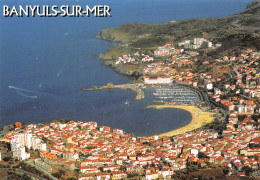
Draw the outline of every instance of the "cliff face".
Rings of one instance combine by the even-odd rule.
[[[128,43],[128,41],[130,38],[130,34],[119,29],[115,28],[110,28],[106,29],[103,29],[101,33],[96,36],[96,37],[101,39],[115,42],[124,43]]]
[[[255,1],[248,4],[246,9],[239,13],[240,14],[251,14],[259,17],[257,18],[260,18],[259,15],[260,17],[260,1],[258,0],[259,1]]]

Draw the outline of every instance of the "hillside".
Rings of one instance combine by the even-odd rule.
[[[160,24],[134,23],[130,23],[122,24],[121,27],[104,29],[101,33],[97,35],[97,38],[121,43],[120,44],[121,48],[115,47],[110,48],[107,53],[100,54],[100,59],[113,59],[125,52],[131,52],[137,49],[154,49],[154,48],[169,42],[174,43],[187,39],[191,39],[195,37],[204,37],[214,42],[221,42],[223,46],[215,52],[210,52],[210,56],[214,57],[220,53],[228,53],[228,51],[233,51],[240,48],[248,47],[260,49],[260,1],[258,0],[251,3],[249,3],[246,9],[234,15],[222,18],[204,18],[184,20],[176,22],[168,22]]]

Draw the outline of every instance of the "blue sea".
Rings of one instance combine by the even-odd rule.
[[[55,119],[70,118],[76,121],[97,121],[99,125],[106,125],[115,128],[122,128],[128,133],[140,136],[147,136],[162,133],[175,129],[189,123],[191,119],[190,113],[179,109],[167,109],[161,110],[145,109],[146,106],[152,104],[151,89],[146,89],[146,98],[140,101],[134,101],[135,93],[129,90],[109,90],[82,92],[80,88],[88,88],[94,85],[100,85],[110,82],[115,84],[128,83],[132,81],[129,77],[121,75],[102,65],[103,61],[95,59],[96,55],[106,51],[114,43],[95,39],[95,35],[105,28],[117,27],[124,23],[132,22],[161,23],[174,20],[180,20],[194,18],[201,18],[224,17],[242,11],[250,1],[238,0],[124,0],[78,0],[5,0],[1,0],[1,5],[63,5],[79,5],[83,6],[106,5],[110,6],[112,17],[103,18],[93,17],[57,17],[53,18],[35,17],[3,17],[1,9],[0,27],[0,127],[16,122],[35,123],[43,123]],[[125,105],[125,100],[129,100],[129,105]]]

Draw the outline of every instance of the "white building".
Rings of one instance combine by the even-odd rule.
[[[205,83],[205,88],[208,90],[212,90],[213,88],[213,83],[209,82],[207,83]]]
[[[199,153],[198,149],[192,149],[191,148],[190,153],[196,156],[197,157],[198,157],[198,153]]]
[[[25,136],[25,142],[26,140],[25,145],[30,149],[32,145],[31,142],[32,134],[30,133],[26,133]]]
[[[203,44],[206,45],[207,48],[209,48],[213,47],[213,43],[210,41],[204,38],[194,38],[194,40],[186,40],[178,44],[180,46],[184,46],[184,48],[191,49],[197,49],[201,48]]]
[[[46,143],[43,143],[42,140],[37,137],[33,136],[29,133],[21,133],[14,135],[10,142],[11,146],[11,150],[13,154],[13,157],[18,159],[19,160],[24,160],[29,158],[30,156],[30,154],[25,152],[25,147],[30,148],[28,149],[33,148],[33,150],[35,150],[37,149],[41,151],[46,151]]]
[[[202,45],[204,41],[208,41],[206,39],[202,38],[194,38],[194,44],[198,45]]]
[[[19,160],[24,160],[29,158],[30,157],[30,153],[26,153],[25,150],[25,148],[23,144],[23,141],[21,140],[23,136],[19,134],[14,136],[16,137],[14,138],[10,141],[11,146],[11,150],[14,158],[17,158]]]
[[[169,84],[173,82],[173,78],[169,77],[164,77],[166,78],[161,77],[153,78],[149,78],[148,76],[144,76],[144,83],[147,84]]]
[[[245,105],[239,105],[238,108],[238,113],[254,113],[254,107]]]

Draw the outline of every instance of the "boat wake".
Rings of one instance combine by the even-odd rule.
[[[63,68],[61,68],[57,73],[57,74],[55,75],[60,76],[63,71]]]
[[[31,90],[21,88],[13,86],[7,86],[11,89],[14,89],[18,95],[20,95],[24,97],[30,98],[34,98],[34,99],[39,97],[35,95],[28,95],[23,92],[26,92],[35,94],[39,93],[39,92]]]
[[[18,90],[16,90],[17,94],[18,94],[24,97],[31,98],[38,98],[38,96],[34,96],[25,94]]]

